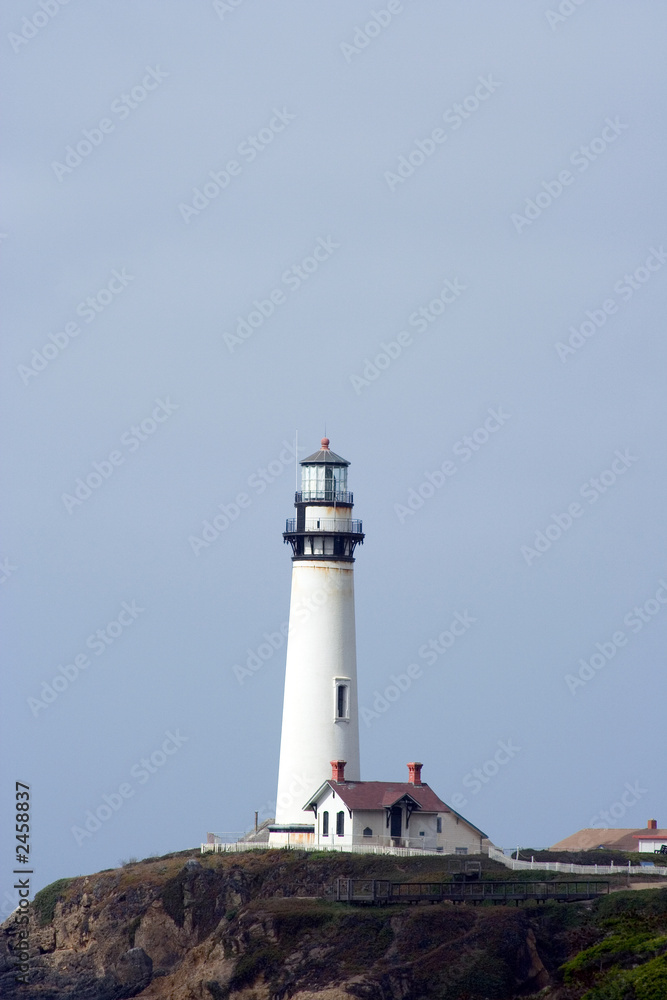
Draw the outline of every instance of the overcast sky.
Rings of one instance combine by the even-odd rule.
[[[1,555],[5,612],[3,893],[12,887],[14,781],[31,785],[33,885],[199,844],[209,831],[233,834],[274,813],[291,565],[281,534],[293,509],[295,434],[302,457],[317,449],[325,425],[334,450],[350,461],[349,484],[367,537],[355,564],[362,777],[405,781],[407,761],[422,760],[424,781],[499,844],[544,847],[587,825],[667,826],[664,772],[667,557],[665,553],[665,304],[666,298],[664,6],[655,0],[358,2],[111,0],[10,0],[2,9],[6,143],[3,164],[5,530]]]

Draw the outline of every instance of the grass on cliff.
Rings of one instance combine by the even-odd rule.
[[[53,920],[55,913],[55,909],[57,902],[65,899],[67,891],[73,881],[71,878],[64,878],[54,882],[40,890],[35,896],[32,903],[33,909],[37,916],[40,927],[49,924]]]
[[[560,968],[565,984],[571,987],[587,988],[581,1000],[665,1000],[667,996],[667,889],[617,893],[597,900],[591,916],[602,939],[581,951]]]
[[[268,942],[262,938],[251,941],[249,946],[239,959],[229,985],[230,990],[239,990],[252,985],[261,974],[270,985],[285,968],[286,959],[296,951],[301,951],[306,943],[315,950],[319,947],[326,949],[326,961],[312,960],[311,973],[314,978],[319,974],[329,975],[332,968],[344,969],[346,974],[352,975],[366,971],[385,954],[393,939],[389,915],[386,908],[353,909],[343,904],[319,900],[292,898],[274,898],[252,901],[240,912],[245,921],[256,914],[258,921],[270,916],[276,940]]]

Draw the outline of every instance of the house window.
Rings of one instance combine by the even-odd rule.
[[[455,854],[460,855],[465,855],[469,852],[467,847],[456,847],[455,850]]]
[[[420,831],[419,834],[420,837],[424,837],[425,835],[425,831]]]
[[[335,683],[335,705],[334,709],[335,715],[335,719],[339,720],[349,720],[349,706],[350,700],[349,695],[350,685],[347,679],[336,678]]]
[[[442,833],[442,818],[438,817],[436,821],[436,832],[438,833]]]
[[[322,815],[322,836],[325,837],[329,835],[329,815],[328,811],[324,811]]]
[[[363,836],[366,837],[371,837],[372,835],[372,830],[370,827],[366,827],[363,831]]]
[[[344,811],[338,811],[336,819],[336,832],[338,836],[344,836]]]

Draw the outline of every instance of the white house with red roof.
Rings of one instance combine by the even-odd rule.
[[[323,847],[367,845],[396,847],[440,851],[450,854],[479,854],[486,835],[440,799],[429,786],[421,781],[421,762],[408,763],[408,782],[392,782],[345,780],[345,761],[332,761],[332,774],[304,805],[304,811],[313,813],[313,842]]]

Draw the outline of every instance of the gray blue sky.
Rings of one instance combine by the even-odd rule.
[[[298,432],[302,456],[316,449],[326,424],[332,448],[351,461],[350,484],[367,535],[355,568],[363,777],[402,779],[407,760],[424,761],[424,779],[500,845],[546,846],[608,814],[619,826],[667,825],[664,772],[666,588],[665,521],[665,252],[664,7],[646,0],[499,2],[232,2],[11,0],[1,10],[6,144],[2,163],[5,361],[3,378],[5,503],[2,598],[5,608],[3,885],[12,885],[14,780],[32,786],[34,885],[201,843],[207,831],[241,831],[271,811],[276,788],[285,646],[279,646],[250,677],[238,670],[288,618],[291,562],[280,533],[293,510],[294,462],[285,450]],[[434,656],[428,648],[459,614],[471,623],[453,645]],[[384,692],[414,662],[423,671],[393,702]],[[230,518],[205,546],[193,542],[226,506]],[[90,836],[76,832],[106,800],[109,815]],[[514,749],[493,765],[500,740]]]

